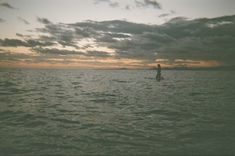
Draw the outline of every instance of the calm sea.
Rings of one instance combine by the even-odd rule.
[[[207,70],[203,71],[191,70],[170,70],[161,72],[165,79],[159,83],[155,79],[156,71],[150,70],[33,70],[25,69],[11,70],[1,69],[0,74],[0,155],[59,155],[156,155],[235,155],[235,71]]]

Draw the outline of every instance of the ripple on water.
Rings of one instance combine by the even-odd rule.
[[[233,95],[234,77],[232,72],[221,71],[217,72],[173,71],[164,71],[165,80],[160,82],[155,81],[155,71],[135,70],[131,71],[127,70],[120,71],[96,70],[21,70],[10,72],[0,72],[0,147],[0,151],[7,155],[21,154],[26,155],[46,155],[50,154],[55,155],[85,155],[89,154],[96,155],[111,155],[115,153],[119,155],[174,155],[191,154],[190,151],[200,152],[205,151],[204,155],[226,154],[226,150],[230,154],[235,152],[233,146],[235,141],[234,130],[234,104],[235,100]],[[221,83],[221,79],[226,80],[226,84]]]

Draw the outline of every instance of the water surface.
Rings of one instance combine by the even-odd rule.
[[[18,154],[28,155],[43,154],[82,155],[87,154],[98,155],[109,155],[113,154],[124,155],[133,154],[188,155],[196,154],[203,155],[235,155],[235,90],[235,71],[208,70],[204,71],[184,70],[171,70],[162,72],[165,79],[159,83],[155,79],[155,71],[149,70],[34,70],[24,69],[12,70],[1,69],[0,74],[0,153],[5,155]]]

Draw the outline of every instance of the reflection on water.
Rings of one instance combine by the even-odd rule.
[[[107,70],[0,70],[0,150],[2,154],[97,154],[164,154],[168,155],[191,154],[235,154],[234,114],[235,106],[234,88],[235,73],[231,71],[163,71],[164,80],[160,82],[155,81],[155,71],[147,70],[119,70],[115,71]]]

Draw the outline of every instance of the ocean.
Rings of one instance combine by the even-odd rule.
[[[0,155],[235,155],[235,71],[231,70],[162,70],[163,80],[159,82],[155,79],[156,71],[152,70],[79,70],[51,69],[45,70],[33,69],[0,69]]]

